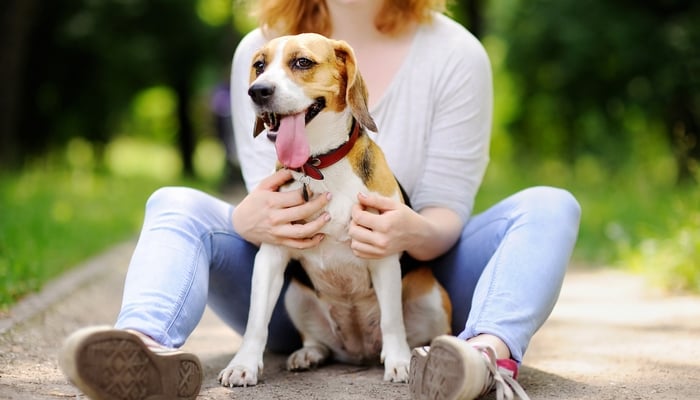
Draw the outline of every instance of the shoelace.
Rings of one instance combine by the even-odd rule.
[[[492,346],[480,344],[473,344],[474,348],[482,352],[486,357],[486,364],[489,370],[490,374],[492,380],[486,384],[481,394],[484,395],[491,391],[495,385],[497,400],[513,400],[514,391],[521,400],[531,400],[517,381],[509,373],[498,368],[497,363],[496,353]]]

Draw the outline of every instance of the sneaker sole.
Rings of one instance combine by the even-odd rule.
[[[480,364],[484,363],[482,355],[477,351],[465,345],[464,341],[453,336],[443,335],[434,339],[429,348],[417,348],[413,350],[410,368],[409,389],[412,399],[419,400],[471,400],[477,398],[481,393],[488,369]]]
[[[96,400],[190,400],[195,399],[200,390],[203,377],[201,365],[198,358],[192,354],[177,352],[161,354],[155,353],[148,348],[138,336],[127,331],[111,329],[89,329],[77,332],[68,339],[62,350],[60,361],[62,368],[70,380],[90,398]]]

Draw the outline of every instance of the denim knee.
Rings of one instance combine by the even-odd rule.
[[[192,209],[198,202],[197,197],[204,194],[197,190],[185,187],[161,187],[153,192],[148,199],[146,203],[146,210],[154,210],[187,211]]]
[[[572,193],[564,189],[546,186],[536,186],[524,190],[520,192],[522,207],[526,208],[528,213],[533,213],[536,217],[542,221],[553,221],[563,227],[578,227],[581,215],[581,207],[579,203]]]
[[[146,204],[145,226],[151,229],[158,228],[172,229],[184,233],[193,239],[203,239],[203,235],[206,235],[213,231],[227,231],[231,230],[230,221],[230,214],[232,206],[201,191],[185,187],[164,187],[155,191],[149,198]]]

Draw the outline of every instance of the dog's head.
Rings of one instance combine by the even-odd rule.
[[[305,162],[311,154],[329,150],[338,144],[319,137],[306,137],[307,128],[317,136],[326,132],[347,134],[348,114],[354,116],[361,126],[376,132],[377,128],[368,110],[367,99],[367,90],[358,69],[354,52],[346,42],[333,40],[317,34],[302,34],[273,39],[254,54],[251,67],[249,92],[257,117],[254,133],[256,137],[266,126],[271,140],[275,141],[279,161],[286,167],[297,168]],[[324,129],[312,130],[315,124]]]

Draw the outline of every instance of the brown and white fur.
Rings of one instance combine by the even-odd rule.
[[[258,124],[265,123],[268,135],[273,138],[281,116],[304,112],[307,118],[305,130],[311,156],[327,153],[346,142],[354,119],[362,126],[359,137],[345,158],[322,170],[323,179],[313,179],[301,172],[293,172],[294,180],[280,190],[307,190],[317,194],[330,191],[333,197],[325,209],[332,217],[322,230],[326,236],[317,247],[301,250],[263,243],[255,259],[249,317],[241,348],[218,378],[224,386],[255,386],[263,367],[263,353],[268,336],[268,325],[283,284],[283,273],[291,259],[299,260],[312,283],[313,289],[293,280],[286,293],[285,302],[289,315],[303,338],[303,347],[289,357],[287,365],[290,370],[308,370],[331,357],[343,362],[360,363],[384,361],[386,381],[407,382],[411,347],[427,344],[434,336],[450,332],[451,305],[445,291],[437,282],[428,268],[419,268],[402,277],[398,254],[380,259],[363,259],[353,255],[348,234],[352,208],[359,192],[374,193],[397,200],[401,199],[400,189],[379,148],[364,131],[377,129],[368,111],[366,88],[357,68],[353,51],[347,43],[328,39],[315,33],[275,38],[256,53],[252,63],[249,91],[259,119]]]

